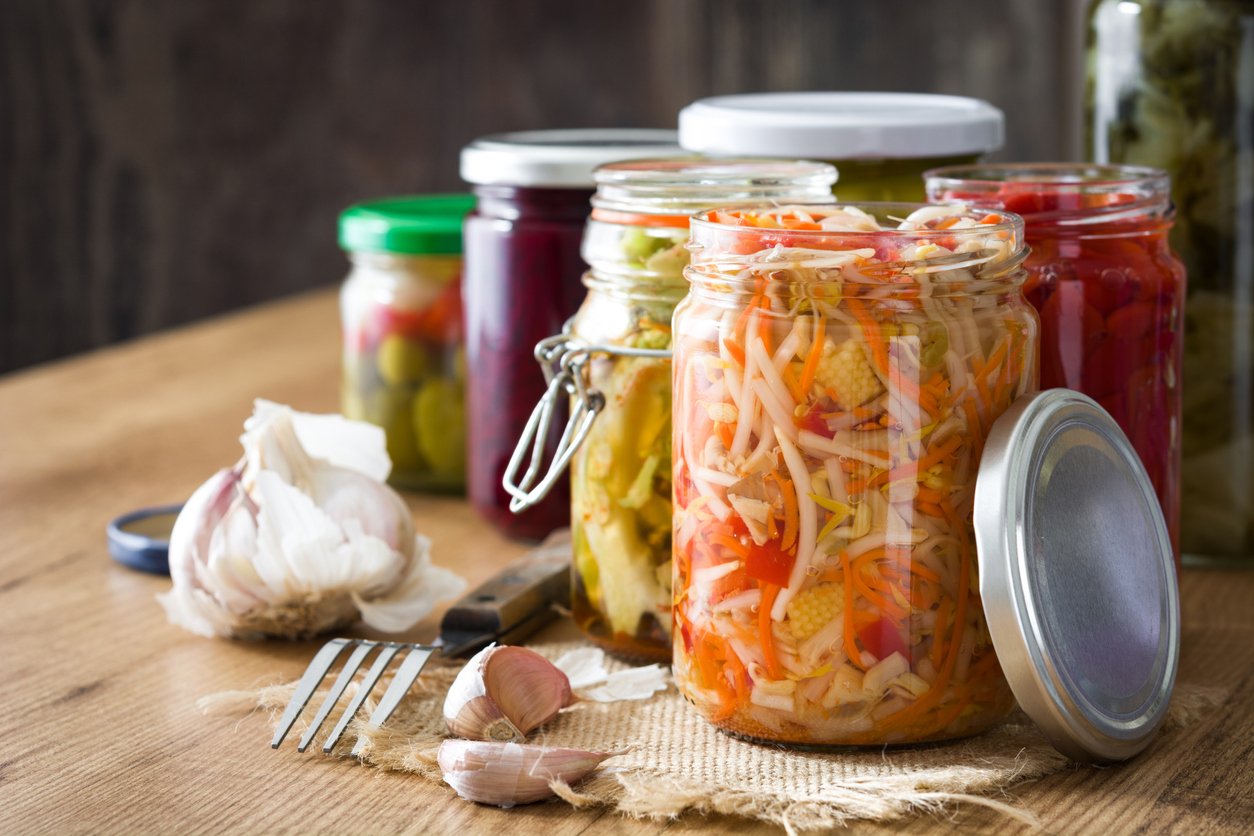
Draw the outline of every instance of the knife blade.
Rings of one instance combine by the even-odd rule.
[[[569,606],[572,543],[569,529],[562,529],[550,535],[546,540],[463,597],[446,612],[441,622],[440,636],[436,643],[446,656],[469,656],[491,643],[513,644],[530,635],[557,617],[552,605]]]

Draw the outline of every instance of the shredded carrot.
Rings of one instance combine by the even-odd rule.
[[[737,343],[730,339],[724,339],[724,345],[728,353],[736,364],[743,369],[745,365],[745,353],[743,348]]]
[[[871,348],[873,359],[879,372],[885,376],[888,376],[888,360],[887,349],[880,335],[878,325],[860,300],[852,299],[846,299],[846,303],[850,311],[857,320],[861,328],[865,342]]]
[[[798,382],[791,363],[786,364],[781,375],[784,382],[795,402],[801,403],[805,400],[804,393],[806,390]]]
[[[815,325],[814,334],[803,368],[800,384],[801,391],[806,394],[812,387],[825,340],[825,318],[820,314]]]
[[[853,574],[850,560],[846,551],[842,549],[840,556],[844,578],[844,607],[843,642],[846,654],[852,664],[862,670],[866,669],[855,641],[854,610],[854,591]]]
[[[784,532],[780,544],[781,548],[787,551],[795,544],[799,526],[799,514],[798,501],[795,487],[791,481],[784,478],[776,472],[772,475],[780,489],[784,508]]]
[[[950,596],[941,597],[937,610],[933,636],[933,642],[930,653],[930,659],[934,667],[939,668],[943,658],[944,640],[944,635],[943,631],[948,619],[952,605]]]
[[[764,658],[769,676],[776,681],[782,677],[781,667],[776,652],[774,641],[771,616],[771,611],[781,587],[771,584],[765,584],[762,588],[762,595],[759,607],[758,618],[759,624],[758,631]]]

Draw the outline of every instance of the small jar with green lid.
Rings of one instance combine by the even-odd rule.
[[[919,202],[924,200],[923,172],[937,166],[973,163],[1002,146],[1005,120],[1001,111],[983,100],[950,95],[876,92],[774,92],[720,96],[698,100],[684,108],[679,114],[679,141],[685,150],[716,157],[741,156],[818,160],[833,164],[841,174],[835,193],[842,202],[892,201]]]
[[[353,265],[340,294],[343,337],[342,411],[348,417],[368,421],[384,428],[393,467],[389,481],[397,487],[436,492],[461,493],[465,484],[465,366],[461,288],[462,264],[462,220],[475,206],[471,195],[435,195],[381,199],[354,205],[340,214],[339,241]]]

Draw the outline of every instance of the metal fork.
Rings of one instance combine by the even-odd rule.
[[[390,685],[369,719],[370,725],[379,726],[389,718],[437,648],[413,643],[378,642],[359,639],[337,638],[326,643],[316,654],[302,676],[280,720],[271,744],[272,748],[278,748],[317,689],[345,650],[352,647],[352,651],[297,747],[299,752],[305,752],[356,674],[372,651],[379,650],[359,689],[343,712],[321,750],[327,754],[331,752],[393,659],[403,651],[407,651]],[[354,747],[351,755],[358,756],[361,746],[360,740]]]

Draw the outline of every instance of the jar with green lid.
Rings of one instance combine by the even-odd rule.
[[[679,114],[679,143],[687,150],[713,156],[743,156],[814,159],[830,162],[841,172],[837,193],[841,201],[924,201],[923,172],[935,166],[973,163],[1002,146],[1005,121],[1000,110],[981,100],[947,95],[892,93],[796,92],[720,96],[700,100],[685,107]]]
[[[699,208],[757,202],[828,204],[836,172],[829,164],[752,159],[712,160],[636,160],[602,166],[595,171],[597,189],[581,252],[590,267],[582,279],[588,295],[564,333],[542,343],[538,350],[550,382],[506,475],[506,487],[516,499],[511,507],[520,510],[541,499],[569,461],[571,472],[571,523],[574,551],[571,615],[582,631],[595,642],[625,658],[668,661],[671,653],[671,316],[688,288],[682,274],[688,263],[688,220]],[[567,395],[571,396],[571,422],[548,473],[537,484],[538,461],[520,478],[521,464],[546,429],[539,420]]]
[[[465,375],[461,291],[463,218],[475,207],[470,195],[434,195],[380,199],[355,205],[340,214],[339,241],[353,265],[340,293],[343,338],[342,411],[347,417],[368,421],[384,428],[393,468],[388,481],[401,488],[457,494],[465,489]]]
[[[1184,310],[1182,395],[1183,399],[1180,539],[1185,562],[1227,560],[1254,563],[1254,0],[1101,0],[1090,7],[1087,120],[1091,155],[1095,161],[1162,167],[1170,173],[1176,212],[1171,244],[1187,267],[1188,281]]]

